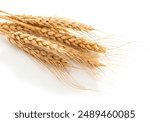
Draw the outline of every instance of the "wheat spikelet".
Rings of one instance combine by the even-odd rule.
[[[12,31],[16,32],[20,31],[21,32],[25,32],[32,33],[32,31],[28,29],[23,26],[19,25],[15,23],[2,22],[4,23],[0,23],[0,27],[5,30],[8,31]]]

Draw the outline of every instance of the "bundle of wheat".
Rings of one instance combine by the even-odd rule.
[[[0,32],[7,36],[10,42],[14,45],[31,55],[43,64],[49,69],[59,78],[64,81],[77,88],[83,89],[87,89],[81,85],[77,83],[72,81],[72,78],[68,71],[70,67],[74,67],[73,64],[75,63],[79,65],[80,66],[87,67],[91,70],[105,66],[105,65],[100,62],[99,59],[98,53],[102,54],[106,54],[107,48],[103,46],[99,43],[96,41],[89,38],[83,36],[85,35],[79,36],[78,33],[85,33],[90,34],[90,32],[95,29],[94,28],[88,25],[73,21],[73,20],[66,19],[58,17],[44,17],[40,16],[22,15],[14,15],[0,10],[1,13],[3,13],[0,17],[2,19],[4,19],[9,22],[1,22],[0,25]],[[71,32],[73,31],[77,33],[75,33]]]

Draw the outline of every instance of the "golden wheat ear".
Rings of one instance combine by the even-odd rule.
[[[0,12],[9,16],[14,19],[21,20],[21,21],[26,23],[29,24],[36,26],[44,27],[48,27],[49,28],[59,26],[63,28],[68,28],[73,29],[79,31],[83,31],[88,32],[92,30],[94,30],[94,28],[93,27],[86,24],[85,24],[78,22],[75,21],[70,19],[59,17],[45,17],[39,16],[23,15],[14,15],[5,11],[0,10]]]
[[[40,16],[24,15],[14,15],[5,11],[0,10],[0,12],[4,14],[8,17],[13,18],[11,19],[16,19],[23,22],[27,24],[30,24],[34,26],[45,27],[49,28],[58,27],[71,29],[79,31],[88,32],[93,30],[95,29],[91,26],[78,22],[75,21],[70,19],[58,17],[44,17]]]
[[[80,23],[66,18],[66,19],[59,17],[42,17],[36,16],[20,15],[14,15],[18,17],[28,24],[30,24],[36,26],[43,27],[47,27],[49,28],[59,26],[59,27],[71,29],[79,31],[83,31],[88,32],[92,30],[93,30],[95,29],[90,26],[82,23]],[[14,16],[10,16],[13,18],[14,18]]]

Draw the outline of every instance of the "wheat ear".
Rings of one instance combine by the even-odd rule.
[[[83,31],[88,32],[92,30],[93,30],[95,29],[91,27],[91,26],[83,24],[78,22],[72,21],[72,20],[59,17],[42,17],[30,16],[29,20],[28,18],[29,17],[24,15],[22,16],[17,16],[24,19],[24,23],[25,22],[29,24],[36,25],[34,26],[47,27],[55,27],[59,26],[65,28],[73,29],[79,31]]]
[[[28,24],[35,25],[33,26],[48,27],[55,27],[59,26],[65,28],[75,29],[75,30],[88,32],[89,31],[93,30],[95,29],[91,26],[78,22],[75,21],[70,19],[58,17],[44,17],[40,16],[24,15],[14,15],[10,13],[0,10],[0,12],[5,14],[10,15],[11,18],[17,18],[17,19],[22,21]]]

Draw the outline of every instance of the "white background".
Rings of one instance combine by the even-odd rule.
[[[150,120],[149,117],[149,111],[150,107],[149,102],[150,92],[149,88],[150,76],[149,77],[150,69],[150,4],[149,0],[76,0],[12,0],[0,0],[0,9],[16,14],[28,14],[52,16],[61,16],[74,19],[92,25],[97,28],[106,32],[126,37],[131,44],[127,45],[125,49],[123,48],[127,52],[123,65],[120,65],[118,69],[112,69],[114,73],[108,70],[104,71],[104,73],[97,83],[95,80],[91,80],[92,84],[97,84],[99,92],[82,91],[77,91],[66,87],[56,80],[54,76],[33,60],[33,59],[11,45],[10,45],[4,36],[0,36],[0,121],[19,121],[17,122],[24,121],[64,121],[101,121],[101,119],[76,119],[75,117],[71,119],[15,119],[14,113],[20,110],[25,111],[37,110],[42,112],[47,111],[62,111],[67,110],[76,113],[78,109],[85,110],[96,109],[103,110],[101,109],[112,110],[130,110],[134,108],[136,116],[134,119],[102,119],[104,121],[118,121],[120,122],[125,121],[129,122],[146,121]],[[81,81],[86,79],[85,76],[80,75],[75,77]]]

